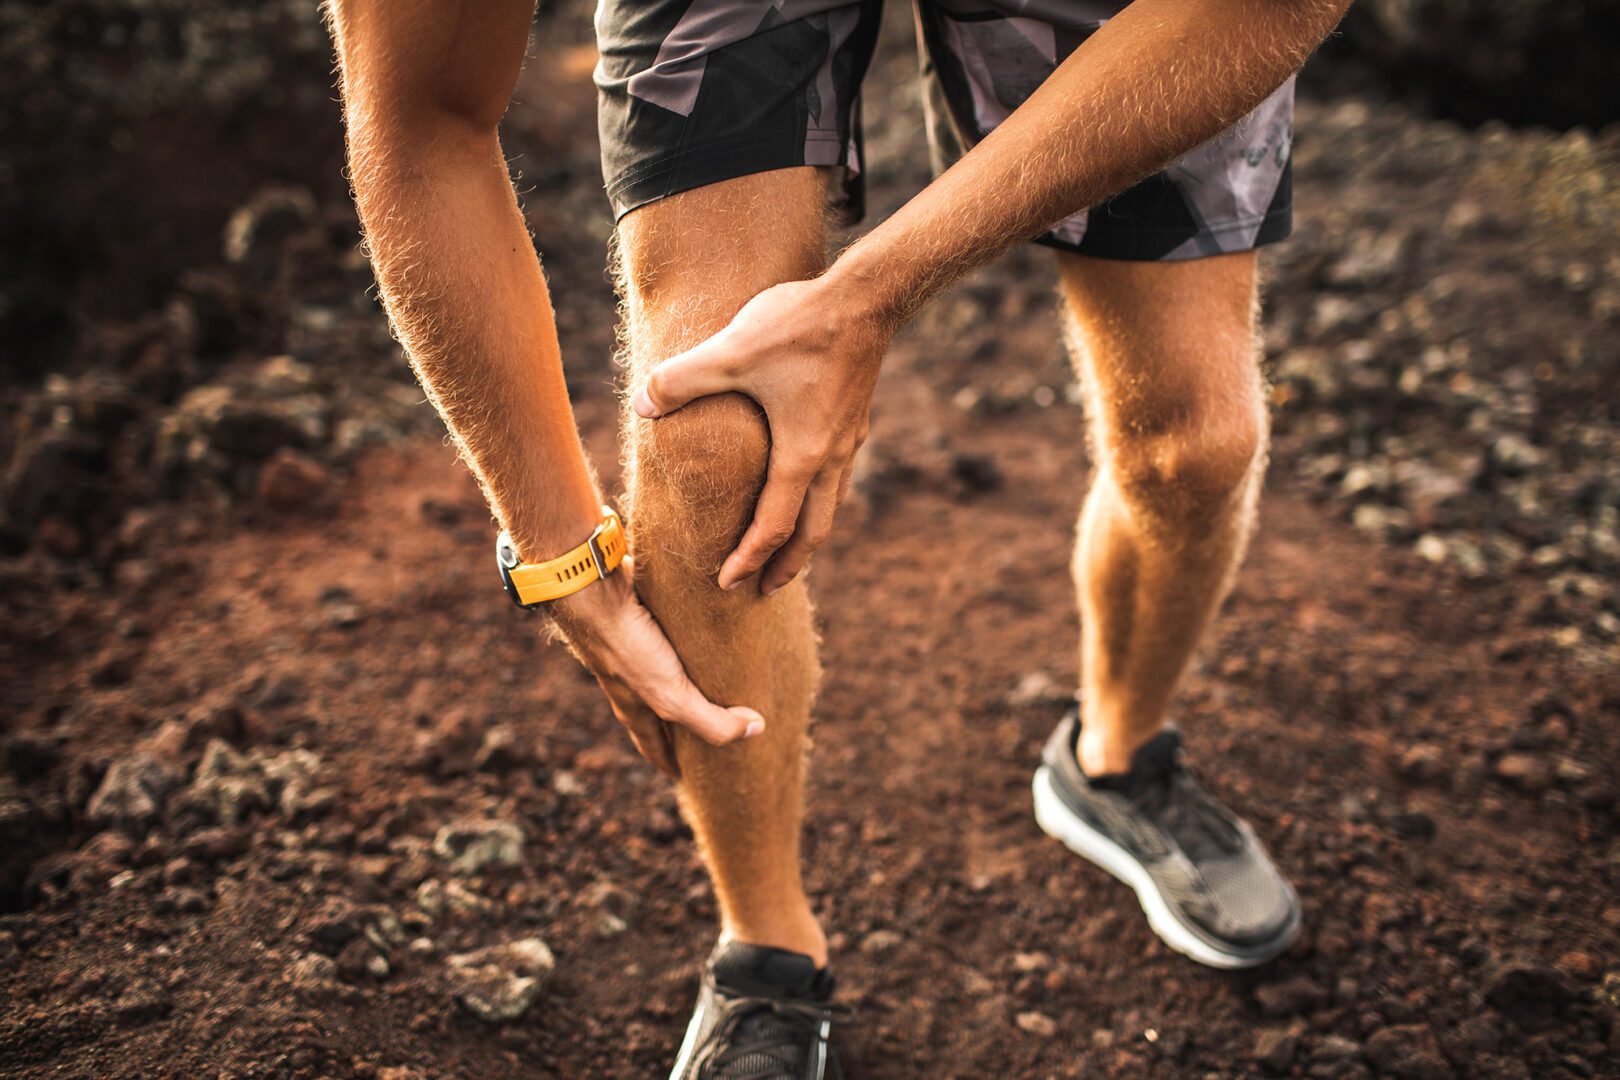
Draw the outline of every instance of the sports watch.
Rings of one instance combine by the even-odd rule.
[[[621,520],[611,508],[602,506],[603,519],[585,542],[560,556],[540,563],[521,563],[508,531],[502,531],[497,539],[497,562],[504,589],[518,607],[526,609],[570,595],[611,574],[618,568],[626,553],[627,543]]]

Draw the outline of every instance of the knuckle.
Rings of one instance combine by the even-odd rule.
[[[761,539],[772,546],[777,547],[787,542],[793,536],[795,529],[795,522],[788,520],[779,520],[763,524],[761,530]]]

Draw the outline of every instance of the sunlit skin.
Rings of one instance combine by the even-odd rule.
[[[715,883],[725,934],[826,958],[826,943],[798,878],[801,760],[818,671],[810,605],[799,573],[829,534],[867,428],[873,387],[891,336],[917,309],[963,273],[1075,211],[1093,205],[1223,130],[1288,78],[1339,19],[1349,0],[1137,0],[1079,48],[1011,118],[913,199],[823,270],[824,177],[810,167],[766,173],[679,194],[630,212],[621,224],[633,414],[626,417],[632,569],[555,604],[555,626],[601,683],[641,752],[673,777]],[[532,11],[527,1],[337,0],[330,7],[340,53],[354,191],[387,309],[422,381],[525,560],[543,560],[577,545],[594,526],[601,500],[567,403],[549,297],[505,168],[497,133],[523,58]],[[1239,254],[1179,263],[1118,263],[1061,255],[1060,268],[1097,464],[1073,563],[1082,613],[1083,767],[1093,774],[1117,771],[1165,720],[1176,685],[1229,583],[1250,529],[1266,439],[1255,340],[1255,256]]]

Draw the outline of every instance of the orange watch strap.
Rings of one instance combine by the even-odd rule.
[[[582,544],[558,557],[543,562],[520,564],[509,568],[508,576],[518,602],[525,607],[567,596],[614,572],[622,561],[627,551],[627,541],[621,521],[613,509],[603,506],[603,519],[591,536]]]

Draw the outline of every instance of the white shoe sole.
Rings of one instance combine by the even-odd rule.
[[[1218,969],[1233,970],[1251,968],[1267,962],[1286,949],[1297,937],[1300,925],[1297,917],[1270,943],[1237,953],[1222,951],[1193,933],[1175,917],[1145,868],[1117,844],[1077,817],[1063,802],[1055,790],[1049,767],[1042,765],[1033,779],[1034,815],[1041,829],[1073,852],[1100,867],[1133,890],[1155,934],[1174,950],[1201,964]]]
[[[696,1010],[690,1020],[670,1076],[670,1080],[684,1080],[685,1075],[696,1047],[700,1017]]]

